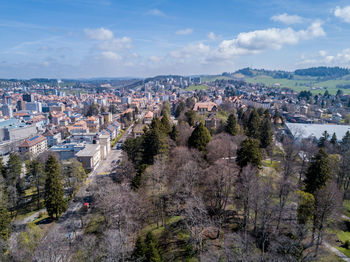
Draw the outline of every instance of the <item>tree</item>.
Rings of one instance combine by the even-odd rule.
[[[79,185],[83,182],[86,177],[86,173],[82,165],[82,163],[75,159],[70,159],[67,165],[65,165],[65,170],[64,174],[65,184],[69,189],[70,198],[71,196],[72,198],[74,194],[78,189]]]
[[[247,125],[247,136],[255,139],[259,139],[260,135],[260,131],[259,133],[261,122],[260,117],[256,109],[254,108],[252,112],[250,114],[249,119]]]
[[[246,166],[250,163],[251,164],[255,167],[259,167],[261,166],[262,156],[261,150],[260,150],[258,141],[254,139],[250,138],[247,138],[241,143],[240,148],[237,152],[237,157],[236,159],[237,165],[241,167],[241,169]]]
[[[210,133],[203,123],[201,122],[194,130],[189,138],[188,143],[189,147],[192,147],[197,149],[200,151],[205,151],[207,144],[211,141],[211,137]]]
[[[166,153],[167,151],[166,137],[164,133],[162,132],[158,123],[159,119],[158,121],[154,120],[150,129],[144,133],[143,137],[144,137],[142,148],[143,148],[143,163],[146,164],[153,164],[154,161],[154,157],[159,154]]]
[[[172,129],[169,117],[169,114],[166,112],[165,112],[162,117],[161,122],[162,127],[163,131],[165,134],[169,134],[170,133]]]
[[[172,129],[169,135],[172,140],[176,142],[178,138],[179,132],[177,127],[178,126],[174,124],[172,127]]]
[[[234,136],[236,135],[238,131],[237,120],[234,114],[233,113],[229,115],[225,126],[225,131],[231,135]]]
[[[111,114],[116,114],[117,112],[117,108],[115,104],[111,104],[109,107],[109,112],[113,113]]]
[[[10,222],[11,224],[11,219],[10,214],[7,208],[7,200],[1,184],[2,181],[0,179],[0,242],[1,240],[6,241],[10,236],[11,229]],[[0,246],[0,250],[1,252],[1,248]]]
[[[22,168],[22,164],[19,157],[17,153],[12,153],[10,156],[5,170],[4,175],[6,190],[10,204],[13,210],[16,207],[23,198],[24,195],[23,180],[21,177]]]
[[[189,110],[185,112],[185,117],[186,121],[190,126],[194,126],[196,122],[196,112],[192,110]]]
[[[42,164],[37,160],[33,160],[29,163],[28,167],[29,171],[28,173],[32,180],[33,185],[36,187],[37,193],[37,208],[39,211],[40,207],[41,193],[43,190],[45,182],[45,179]]]
[[[267,148],[272,142],[272,133],[271,129],[270,118],[269,117],[265,117],[262,124],[260,131],[260,147],[263,148]]]
[[[178,118],[181,114],[185,108],[185,104],[183,100],[181,100],[179,104],[177,106],[175,112],[175,117]]]
[[[53,218],[55,216],[56,218],[66,210],[67,205],[66,201],[64,197],[64,189],[62,183],[60,179],[60,170],[59,163],[53,155],[50,155],[46,162],[45,167],[46,182],[45,185],[45,205],[49,216]]]
[[[145,243],[142,237],[140,236],[139,235],[136,241],[134,249],[132,255],[132,259],[136,261],[144,261],[145,259],[147,248]]]
[[[314,206],[315,200],[313,195],[309,193],[303,191],[299,191],[300,198],[300,202],[298,207],[297,212],[298,223],[301,224],[305,225],[312,219],[314,212]]]
[[[322,135],[319,140],[318,145],[319,147],[323,147],[325,146],[327,141],[328,141],[329,137],[329,135],[327,131],[324,131],[322,134]]]
[[[312,157],[309,167],[305,175],[306,177],[304,181],[305,185],[305,191],[309,193],[313,194],[324,186],[326,185],[326,183],[330,177],[331,172],[329,163],[328,156],[324,149],[321,148],[318,152],[314,157]]]
[[[332,145],[336,145],[338,142],[337,137],[335,132],[334,132],[331,138],[330,142]]]

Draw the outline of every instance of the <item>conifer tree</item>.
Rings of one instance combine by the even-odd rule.
[[[200,151],[205,151],[207,145],[211,140],[211,136],[209,130],[205,127],[203,123],[201,122],[194,130],[188,140],[188,144],[190,148],[191,147],[198,149]]]
[[[263,148],[267,148],[272,142],[272,132],[271,128],[270,119],[269,117],[265,117],[262,124],[260,132],[260,147]]]
[[[59,175],[60,171],[59,163],[53,155],[50,155],[46,162],[45,167],[46,182],[45,185],[45,205],[49,216],[52,218],[55,216],[56,218],[66,210],[67,205],[66,201],[64,197],[64,189]]]
[[[237,156],[236,161],[238,166],[242,168],[249,164],[249,163],[254,166],[256,167],[260,167],[261,165],[262,158],[262,154],[257,140],[250,138],[246,138],[241,144],[240,148],[237,152]]]
[[[170,133],[172,129],[169,117],[169,114],[166,112],[163,116],[161,120],[162,129],[165,134],[169,134]]]
[[[176,142],[178,138],[179,131],[178,130],[177,125],[173,125],[172,128],[171,133],[169,135],[172,140]]]
[[[134,249],[132,255],[132,259],[136,261],[145,261],[146,251],[147,253],[147,248],[145,243],[142,237],[140,236],[139,236],[136,241]]]
[[[309,193],[313,194],[318,190],[324,186],[326,185],[326,183],[330,177],[331,172],[329,162],[328,156],[324,149],[321,148],[316,155],[312,157],[309,168],[308,169],[305,175],[306,177],[304,181],[305,185],[305,191]]]
[[[45,183],[45,179],[42,164],[37,160],[33,160],[29,163],[28,168],[28,173],[31,177],[33,186],[35,186],[37,191],[37,209],[40,209],[40,201],[42,197],[41,194],[42,191]]]
[[[2,180],[0,177],[0,239],[1,239],[5,241],[10,237],[11,228],[10,223],[11,223],[11,219],[10,214],[7,207],[7,201],[5,193],[2,186]],[[1,246],[0,249],[1,251]]]
[[[234,136],[236,135],[238,131],[237,120],[234,114],[233,113],[229,115],[225,126],[225,131],[231,135]]]
[[[336,145],[338,142],[337,137],[335,132],[334,132],[330,140],[330,143],[334,145]]]
[[[260,135],[260,131],[259,133],[261,122],[260,117],[256,109],[254,108],[252,112],[250,114],[249,119],[247,125],[247,136],[255,139],[259,139]]]

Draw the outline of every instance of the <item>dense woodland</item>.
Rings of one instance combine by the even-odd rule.
[[[227,108],[219,114],[227,116],[217,127],[209,130],[205,127],[202,116],[191,110],[194,101],[189,98],[172,108],[165,102],[160,118],[156,118],[140,137],[128,139],[123,145],[124,155],[122,162],[112,176],[101,179],[89,189],[92,194],[92,210],[80,214],[81,223],[80,234],[71,242],[56,231],[46,235],[41,228],[34,226],[27,229],[21,241],[11,249],[7,243],[10,235],[10,222],[21,202],[21,183],[19,179],[17,157],[14,153],[3,170],[0,194],[0,236],[2,240],[3,260],[17,261],[96,261],[319,261],[327,254],[322,244],[329,235],[329,230],[338,226],[342,203],[347,198],[350,181],[350,132],[346,134],[339,144],[335,134],[325,133],[320,140],[296,140],[281,130],[278,112],[251,108],[236,111],[232,108]],[[79,179],[66,179],[76,177],[75,165],[64,168],[52,157],[46,157],[43,165],[36,161],[28,163],[28,173],[37,179],[39,204],[42,197],[50,217],[55,220],[66,208],[63,189],[72,187],[63,185]],[[179,121],[174,125],[170,119],[171,111]]]

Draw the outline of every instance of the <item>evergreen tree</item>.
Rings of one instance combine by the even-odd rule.
[[[133,260],[138,261],[145,261],[147,249],[146,245],[143,239],[139,236],[136,241],[134,249],[132,255]]]
[[[331,138],[330,142],[331,144],[336,145],[338,143],[336,133],[334,132]]]
[[[313,194],[318,190],[323,187],[330,178],[331,174],[330,166],[328,156],[324,149],[321,148],[316,155],[312,157],[310,164],[307,171],[305,175],[306,177],[304,181],[305,185],[305,191],[309,193]]]
[[[229,115],[225,126],[225,131],[231,135],[234,136],[236,135],[238,131],[237,120],[234,114],[233,113]]]
[[[17,153],[12,153],[9,158],[7,165],[3,174],[5,179],[5,182],[6,190],[11,207],[14,208],[24,199],[24,191],[23,178],[21,178],[22,166],[22,164],[19,157]]]
[[[177,106],[175,112],[175,117],[178,118],[181,114],[185,108],[185,104],[183,100],[181,100],[179,104]]]
[[[50,155],[46,162],[45,167],[46,182],[45,185],[45,205],[49,216],[53,218],[55,216],[56,218],[66,210],[67,205],[66,201],[64,197],[64,189],[62,183],[60,179],[60,170],[59,163],[53,155]]]
[[[329,138],[329,135],[327,131],[324,131],[322,135],[319,140],[318,145],[320,147],[324,147]]]
[[[207,145],[211,140],[211,136],[209,131],[204,125],[201,121],[199,124],[194,130],[188,140],[188,144],[190,148],[191,147],[198,149],[200,151],[205,151]]]
[[[190,126],[194,126],[196,122],[196,115],[195,111],[192,110],[188,110],[186,113],[185,111],[186,123],[187,121]]]
[[[247,126],[247,136],[255,139],[259,139],[260,135],[260,131],[259,133],[261,122],[260,117],[256,109],[254,108],[252,112],[250,114]]]
[[[165,113],[162,118],[161,121],[162,129],[165,134],[169,134],[172,130],[171,123],[170,124],[169,114],[167,113]]]
[[[2,186],[2,179],[0,179],[0,242],[2,238],[2,240],[5,241],[10,237],[11,228],[10,223],[11,223],[11,219],[10,214],[7,207],[7,201],[5,193]],[[1,251],[1,246],[0,249]]]
[[[237,156],[236,161],[238,166],[242,168],[249,164],[249,163],[258,168],[261,166],[262,156],[258,141],[254,139],[250,138],[247,138],[241,143],[240,148],[237,152]]]
[[[163,261],[161,256],[159,250],[154,242],[152,242],[147,246],[146,257],[146,261],[149,262],[159,262]]]
[[[154,157],[159,154],[165,154],[167,151],[166,137],[164,133],[162,131],[162,127],[160,122],[159,119],[155,119],[152,123],[150,128],[143,136],[143,147],[142,145],[143,151],[143,163],[148,164],[153,164],[154,160]]]
[[[148,232],[145,239],[146,251],[146,261],[149,262],[159,262],[163,261],[163,260],[160,253],[158,243],[156,239],[152,233],[150,232]]]
[[[40,209],[41,192],[42,192],[45,182],[45,179],[42,164],[37,160],[33,160],[29,163],[28,168],[28,173],[31,178],[32,184],[36,188],[37,192],[37,209]]]
[[[263,148],[267,148],[272,142],[272,132],[271,128],[270,119],[269,117],[265,117],[263,121],[263,123],[261,127],[260,134],[260,147]]]
[[[169,135],[172,140],[176,142],[178,138],[179,131],[178,130],[177,125],[174,124],[172,127],[172,129]]]
[[[341,144],[343,150],[345,150],[345,151],[350,149],[350,133],[348,130],[342,139]]]

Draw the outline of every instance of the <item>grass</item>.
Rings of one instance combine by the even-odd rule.
[[[165,227],[161,226],[161,222],[159,222],[159,226],[157,229],[157,223],[152,223],[154,224],[149,225],[142,230],[142,233],[145,234],[150,231],[157,236],[158,235],[159,235],[164,231]],[[174,217],[166,218],[166,224],[169,225],[177,222],[181,220],[183,218],[180,216],[172,216]]]
[[[262,162],[263,166],[269,167],[274,169],[275,170],[279,172],[281,169],[280,163],[278,161],[272,160],[272,161],[268,159],[267,160],[263,160]]]
[[[348,249],[341,247],[336,247],[338,246],[334,247],[337,249],[348,257],[350,257],[350,249]]]
[[[125,130],[121,130],[118,136],[113,140],[112,139],[111,146],[112,147],[114,147],[118,142],[124,134],[125,132]]]
[[[208,90],[209,88],[209,86],[205,85],[192,85],[190,86],[189,86],[184,90],[189,91],[204,90]]]
[[[344,210],[344,214],[349,217],[350,217],[350,200],[344,200],[343,205]]]
[[[31,188],[25,190],[25,196],[28,197],[34,195],[38,194],[37,193],[36,188],[35,187],[31,187]]]
[[[278,83],[282,89],[284,87],[292,89],[298,92],[305,90],[310,90],[313,94],[324,93],[326,87],[330,94],[336,94],[337,90],[338,90],[337,85],[350,84],[349,80],[345,78],[332,80],[323,81],[319,81],[315,78],[305,77],[295,77],[295,79],[289,79],[273,78],[269,76],[261,75],[263,76],[249,77],[245,78],[246,81],[252,83],[261,83],[267,86],[273,86]],[[350,94],[350,89],[340,89],[346,94]],[[320,87],[322,89],[312,89]]]

